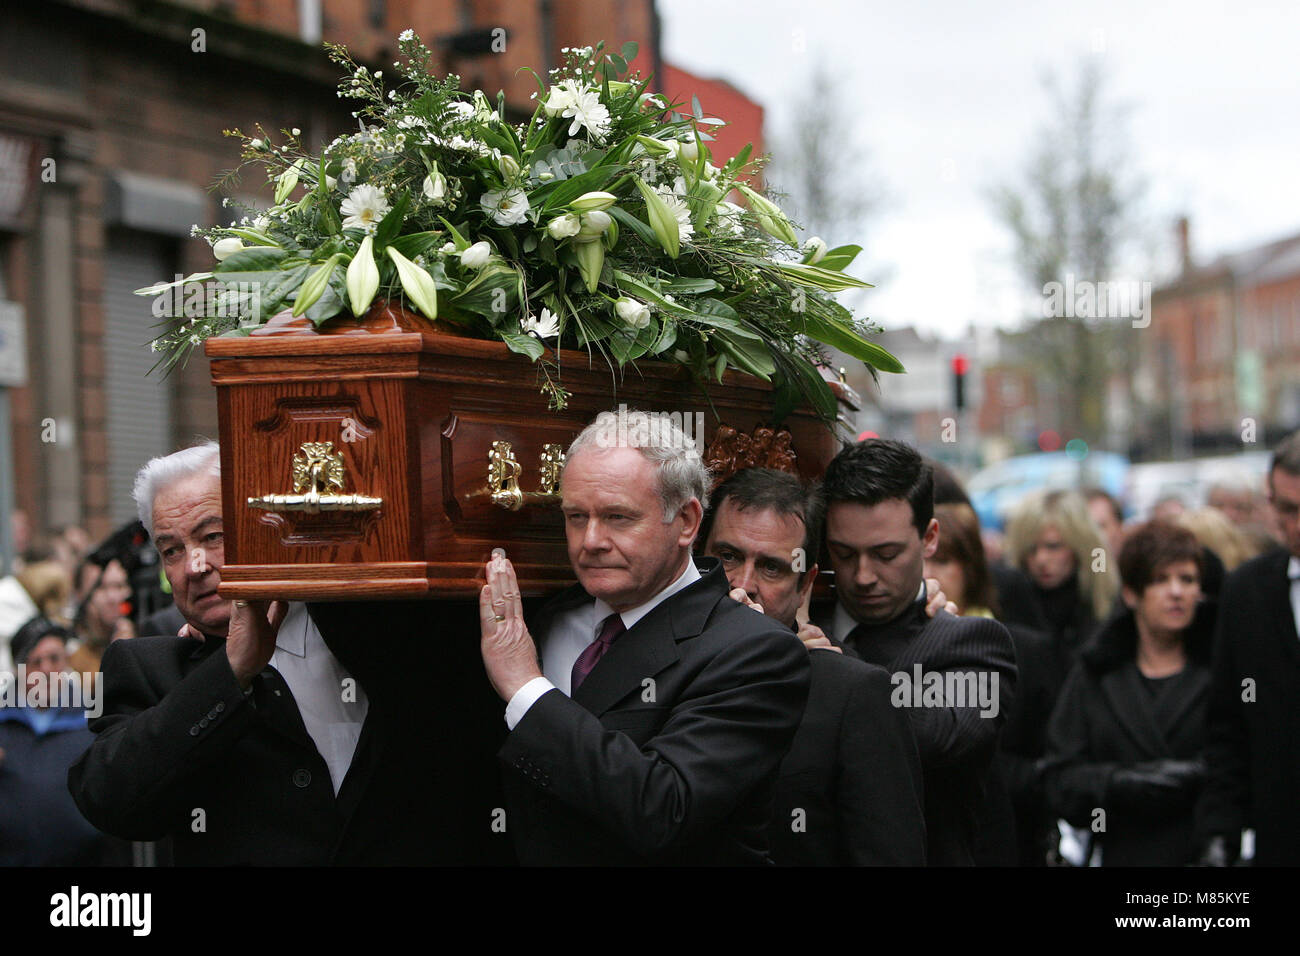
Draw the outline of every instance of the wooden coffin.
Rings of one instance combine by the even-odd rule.
[[[319,333],[301,320],[278,318],[251,336],[209,339],[205,344],[218,397],[225,539],[221,594],[229,598],[280,598],[310,600],[476,596],[492,547],[505,546],[527,595],[541,595],[572,583],[558,504],[558,466],[571,439],[602,410],[625,407],[679,414],[688,434],[703,434],[712,466],[722,475],[754,463],[816,476],[839,448],[830,430],[810,413],[795,413],[777,431],[770,428],[772,388],[753,376],[731,372],[704,397],[683,368],[645,361],[618,381],[604,361],[579,351],[561,353],[562,384],[572,394],[564,411],[548,411],[535,365],[496,342],[459,337],[412,313],[384,306],[372,309],[362,321],[334,319]]]

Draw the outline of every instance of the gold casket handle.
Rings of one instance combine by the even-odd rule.
[[[559,491],[559,481],[565,458],[563,447],[558,444],[548,443],[543,445],[540,464],[540,477],[541,491],[525,492],[519,487],[518,480],[523,468],[514,456],[511,443],[507,441],[494,441],[488,454],[488,486],[492,503],[507,510],[517,511],[526,503],[558,503],[561,499]]]
[[[278,513],[297,512],[312,514],[324,512],[360,512],[378,509],[384,503],[382,498],[356,494],[342,494],[345,482],[345,473],[342,454],[334,451],[332,442],[310,443],[302,444],[292,463],[293,493],[270,494],[247,498],[247,506]]]

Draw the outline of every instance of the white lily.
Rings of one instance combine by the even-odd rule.
[[[491,247],[486,241],[478,241],[462,251],[459,255],[463,266],[474,269],[480,269],[487,264],[491,257],[492,252]]]

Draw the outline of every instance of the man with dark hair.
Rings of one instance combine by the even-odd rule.
[[[1205,846],[1203,862],[1222,866],[1235,861],[1242,828],[1254,827],[1256,865],[1294,865],[1300,862],[1300,820],[1295,811],[1300,802],[1300,653],[1300,432],[1293,432],[1274,451],[1268,477],[1268,495],[1286,544],[1239,565],[1223,582],[1215,641],[1208,752],[1209,777],[1198,807],[1197,830]]]
[[[912,447],[896,441],[873,439],[847,447],[828,466],[821,491],[826,502],[825,534],[827,553],[835,575],[837,603],[828,631],[859,657],[893,672],[893,704],[906,708],[916,735],[923,769],[929,864],[934,865],[971,865],[976,819],[984,798],[985,782],[1017,678],[1013,645],[1005,627],[989,618],[959,618],[945,613],[926,619],[922,563],[937,547],[938,526],[933,517],[933,482],[931,470]]]
[[[719,559],[733,589],[732,596],[745,601],[809,640],[811,679],[809,698],[793,744],[779,771],[769,835],[774,861],[784,865],[925,865],[925,845],[921,769],[914,735],[906,715],[890,706],[891,679],[883,668],[845,656],[829,644],[815,626],[798,627],[797,612],[816,580],[821,520],[818,495],[795,476],[770,469],[751,468],[739,471],[713,491],[714,506],[705,519],[702,553]]]

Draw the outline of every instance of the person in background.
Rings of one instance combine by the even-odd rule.
[[[1201,600],[1200,575],[1203,550],[1191,532],[1166,522],[1151,521],[1131,531],[1119,556],[1125,611],[1108,622],[1082,652],[1066,682],[1050,722],[1045,777],[1050,807],[1074,826],[1088,828],[1100,845],[1103,866],[1184,866],[1197,860],[1194,807],[1206,774],[1207,720],[1211,679],[1209,666],[1215,613],[1213,605]]]
[[[1116,559],[1122,546],[1124,538],[1124,528],[1123,509],[1120,503],[1113,495],[1099,487],[1091,487],[1083,490],[1089,513],[1101,535],[1111,559]]]
[[[83,672],[95,672],[99,670],[102,657],[109,644],[114,641],[135,636],[134,629],[123,608],[131,594],[126,570],[118,560],[112,559],[101,565],[87,558],[78,571],[77,584],[78,613],[73,625],[80,642],[70,658],[74,669]]]
[[[1219,627],[1215,636],[1214,685],[1209,718],[1209,779],[1197,811],[1197,829],[1202,845],[1201,863],[1224,866],[1236,860],[1243,828],[1255,829],[1255,865],[1300,865],[1300,697],[1300,431],[1285,438],[1273,452],[1268,477],[1269,503],[1285,536],[1286,548],[1273,549],[1242,564],[1226,578],[1221,593]]]
[[[1219,477],[1207,490],[1207,506],[1219,510],[1229,522],[1249,539],[1257,555],[1283,542],[1283,537],[1274,520],[1274,515],[1268,506],[1262,481],[1239,471]]]
[[[130,863],[129,846],[96,830],[79,812],[66,786],[68,769],[92,742],[84,709],[55,706],[59,702],[47,693],[52,676],[71,672],[67,652],[70,630],[39,616],[26,624],[14,635],[11,644],[15,665],[25,665],[24,706],[0,707],[0,866],[74,866],[125,865]],[[47,686],[46,697],[36,690],[42,683]]]
[[[1013,562],[1027,572],[1034,587],[1034,595],[1047,622],[1047,632],[1052,636],[1061,672],[1067,674],[1084,642],[1113,611],[1118,589],[1113,572],[1114,556],[1108,554],[1082,497],[1076,492],[1059,490],[1029,496],[1014,513],[1008,527],[1008,551]]]
[[[705,518],[700,554],[718,558],[733,590],[730,596],[754,607],[804,638],[810,652],[811,680],[808,701],[792,745],[780,768],[768,833],[775,863],[794,866],[881,865],[924,866],[926,845],[921,768],[914,733],[904,710],[890,706],[891,683],[888,671],[840,653],[813,624],[798,625],[797,615],[817,579],[821,528],[820,498],[794,475],[769,469],[753,468],[738,471],[714,490],[712,508]]]
[[[1187,504],[1179,493],[1167,493],[1160,496],[1153,506],[1150,516],[1152,520],[1159,520],[1167,522],[1175,522],[1179,516],[1187,510]]]
[[[1001,734],[989,785],[990,800],[976,840],[975,857],[978,865],[1044,866],[1048,859],[1053,827],[1046,814],[1040,764],[1046,750],[1046,727],[1062,682],[1050,638],[1043,632],[1003,620],[1013,640],[1018,671],[1017,690]],[[986,564],[978,516],[968,506],[951,504],[935,506],[935,518],[940,528],[936,552],[924,562],[926,576],[937,578],[944,592],[953,594],[959,615],[999,619],[998,597]]]
[[[1206,507],[1185,512],[1178,518],[1176,523],[1192,532],[1205,550],[1202,589],[1207,595],[1218,598],[1226,574],[1260,553],[1254,541],[1241,529],[1232,523],[1223,513],[1212,507]]]

